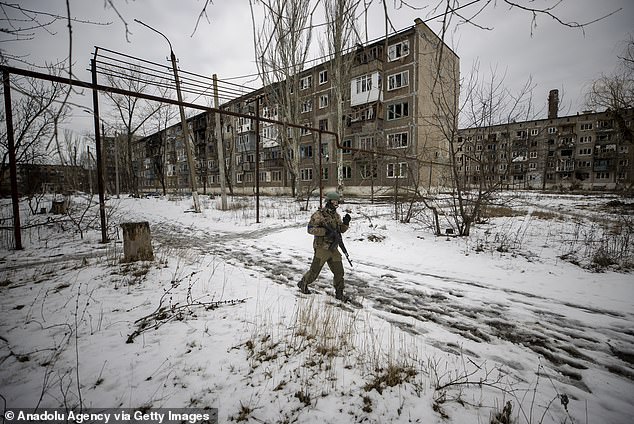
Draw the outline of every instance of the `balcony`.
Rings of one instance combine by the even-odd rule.
[[[605,145],[595,145],[594,157],[598,159],[607,158],[613,158],[617,157],[617,153],[616,144],[609,144]]]
[[[253,131],[253,124],[250,122],[238,126],[237,128],[237,132],[240,133],[250,132]]]
[[[244,162],[240,164],[239,169],[243,170],[241,171],[243,172],[247,172],[254,171],[255,169],[255,163],[253,162]]]
[[[608,171],[612,168],[610,160],[596,160],[593,165],[593,170],[597,172],[601,172]]]
[[[273,159],[265,159],[263,165],[266,168],[274,168],[281,167],[285,164],[282,158],[275,158]]]
[[[568,160],[559,160],[556,166],[556,172],[573,172],[575,169],[575,164],[574,160],[570,159],[566,159]]]

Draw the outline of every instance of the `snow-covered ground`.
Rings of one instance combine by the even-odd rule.
[[[231,210],[219,211],[219,200],[203,197],[203,213],[191,213],[191,199],[109,199],[111,236],[121,222],[149,221],[152,233],[155,261],[122,263],[122,240],[101,244],[99,230],[85,231],[83,240],[70,222],[59,223],[53,215],[29,216],[25,205],[22,224],[49,220],[49,224],[24,230],[22,251],[9,250],[11,231],[3,230],[0,242],[0,392],[8,407],[123,408],[218,408],[219,421],[330,423],[356,422],[489,423],[496,415],[502,423],[506,412],[516,423],[630,423],[634,414],[634,281],[632,274],[612,266],[598,272],[589,265],[598,245],[633,260],[631,201],[614,197],[523,194],[507,200],[515,216],[501,216],[478,225],[467,238],[433,236],[420,221],[406,224],[393,220],[394,206],[352,199],[339,208],[353,216],[351,229],[343,236],[354,266],[345,262],[347,290],[363,307],[334,301],[330,270],[325,267],[311,295],[300,294],[295,284],[310,265],[312,240],[304,227],[319,202],[311,201],[309,211],[301,211],[303,204],[283,197],[261,199],[260,223],[256,223],[254,198],[231,198]],[[1,216],[10,218],[10,204],[3,199]]]

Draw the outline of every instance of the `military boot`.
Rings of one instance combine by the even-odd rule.
[[[297,287],[301,290],[300,291],[305,294],[310,294],[311,292],[303,280],[301,280],[297,283]]]
[[[346,301],[347,303],[350,299],[348,296],[344,295],[343,290],[344,289],[336,289],[336,291],[335,298],[345,303]]]

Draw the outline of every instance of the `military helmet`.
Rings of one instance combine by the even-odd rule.
[[[327,201],[339,201],[340,199],[340,195],[336,192],[328,192],[325,197]]]

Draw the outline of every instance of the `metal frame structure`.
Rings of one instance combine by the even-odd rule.
[[[17,184],[17,170],[12,113],[10,78],[12,74],[52,82],[89,89],[93,91],[93,109],[97,158],[97,172],[102,243],[108,242],[105,210],[102,157],[98,92],[105,92],[127,96],[194,109],[207,112],[254,120],[258,129],[261,122],[302,129],[306,129],[318,133],[319,149],[321,149],[322,134],[326,134],[334,137],[336,147],[340,149],[414,161],[418,163],[435,163],[428,161],[422,161],[415,156],[401,155],[343,146],[336,132],[321,129],[272,119],[259,116],[259,109],[255,115],[246,114],[182,101],[179,95],[179,100],[141,93],[97,83],[97,56],[98,48],[96,48],[91,64],[92,81],[88,82],[77,79],[53,75],[4,65],[0,65],[3,74],[4,94],[6,113],[6,120],[9,154],[12,201],[14,222],[15,250],[23,249],[21,239],[21,229],[19,209],[19,200]],[[259,176],[256,171],[256,216],[259,223]],[[323,192],[323,182],[320,174],[319,180],[320,208],[322,204]],[[259,147],[259,132],[258,130],[256,145]],[[321,171],[321,151],[319,157],[319,166]],[[256,102],[259,108],[259,96]]]

